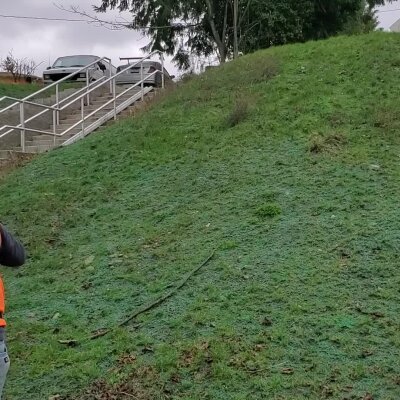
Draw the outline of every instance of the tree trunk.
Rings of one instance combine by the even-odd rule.
[[[234,42],[233,47],[234,45],[233,57],[234,59],[238,58],[238,52],[239,54],[238,47],[238,0],[234,0],[234,18],[233,22],[234,38]]]
[[[221,38],[219,34],[215,24],[213,11],[212,7],[211,2],[210,0],[205,0],[206,2],[207,7],[208,19],[213,36],[218,49],[219,57],[221,63],[224,63],[226,60],[226,46],[224,42],[226,38]]]

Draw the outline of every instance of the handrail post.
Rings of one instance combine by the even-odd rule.
[[[113,100],[114,112],[114,120],[118,119],[117,118],[117,114],[116,99],[116,80],[115,78],[112,80],[113,84],[113,98],[114,102]]]
[[[164,57],[163,53],[160,53],[161,62],[162,66],[162,87],[164,90],[165,86],[165,76],[164,61]]]
[[[111,78],[113,75],[112,70],[112,66],[111,59],[108,60],[109,66],[109,78],[112,79]],[[114,93],[113,92],[114,85],[112,80],[111,80],[110,81],[110,93]]]
[[[56,144],[56,136],[57,120],[57,112],[59,111],[53,110],[53,131],[54,135],[53,137],[53,141],[54,147]]]
[[[81,131],[81,136],[84,137],[85,124],[84,117],[84,97],[82,97],[81,100]]]
[[[144,100],[144,84],[143,67],[143,59],[141,62],[141,99],[143,103]]]
[[[88,93],[89,89],[89,69],[87,69],[86,72],[86,84],[87,100],[87,104],[89,107],[90,103],[90,93]]]
[[[60,118],[59,103],[59,85],[57,82],[56,87],[56,102],[57,110],[56,123],[58,126],[60,122]]]
[[[22,152],[25,152],[25,118],[24,101],[21,101],[20,106],[20,122],[22,130],[21,131],[21,146]]]

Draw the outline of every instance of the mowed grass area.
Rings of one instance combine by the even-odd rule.
[[[30,84],[8,83],[0,82],[0,98],[4,96],[8,96],[16,98],[23,98],[41,89],[44,86],[39,84],[34,83]],[[12,104],[12,100],[3,100],[0,104],[0,109],[4,108],[10,104]]]
[[[36,83],[29,84],[21,83],[8,83],[0,82],[0,98],[7,96],[19,99],[22,99],[46,87],[42,84]],[[67,89],[72,88],[79,88],[80,84],[70,82],[60,84],[60,91]],[[53,87],[44,92],[42,95],[39,95],[40,98],[45,97],[50,97],[51,95],[55,95],[55,87]],[[0,102],[0,110],[14,103],[11,99],[7,99]]]
[[[356,399],[395,400],[400,398],[400,332],[399,274],[400,224],[398,209],[400,189],[400,108],[397,89],[400,77],[399,35],[378,33],[281,47],[247,56],[195,78],[168,94],[136,119],[126,119],[72,146],[40,157],[1,181],[1,219],[21,237],[29,252],[29,264],[18,271],[3,270],[8,294],[8,334],[12,364],[6,399],[46,399],[55,395],[70,399],[194,399],[264,399],[285,400]],[[160,297],[217,248],[215,257],[172,298],[128,325],[94,341],[83,340],[90,333],[117,324],[139,307]],[[68,338],[82,340],[77,347],[69,347],[57,343]]]

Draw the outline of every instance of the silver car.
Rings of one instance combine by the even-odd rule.
[[[145,79],[144,84],[147,86],[162,87],[162,64],[159,62],[148,60],[142,61],[143,71],[143,79]],[[141,65],[140,63],[116,77],[116,84],[134,84],[139,82],[142,80],[141,75]],[[124,69],[135,63],[134,61],[127,64],[122,65],[117,68],[117,74]],[[164,67],[165,83],[171,80],[175,77],[170,75]],[[154,74],[151,76],[149,75]]]
[[[86,71],[82,71],[71,77],[68,81],[77,82],[87,82],[87,73],[89,82],[92,82],[101,78],[110,76],[109,66],[108,62],[100,61],[101,57],[90,55],[73,55],[58,58],[50,68],[49,66],[43,74],[43,79],[45,84],[49,84],[57,81],[69,75],[75,71],[78,71],[84,67],[98,60],[98,62],[92,66]]]

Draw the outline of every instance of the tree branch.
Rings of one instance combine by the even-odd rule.
[[[113,21],[109,21],[103,20],[75,6],[70,6],[70,8],[66,8],[60,4],[53,3],[55,7],[62,11],[70,13],[81,16],[87,19],[87,23],[92,24],[96,24],[110,30],[116,30],[129,29],[143,31],[162,29],[177,30],[183,30],[192,28],[201,25],[200,23],[194,24],[184,24],[178,23],[169,25],[161,26],[137,26],[132,23],[129,23],[124,17],[120,17],[122,21],[115,20]]]
[[[248,0],[246,7],[244,11],[240,17],[239,20],[238,26],[240,27],[248,11],[251,4],[252,0]]]

